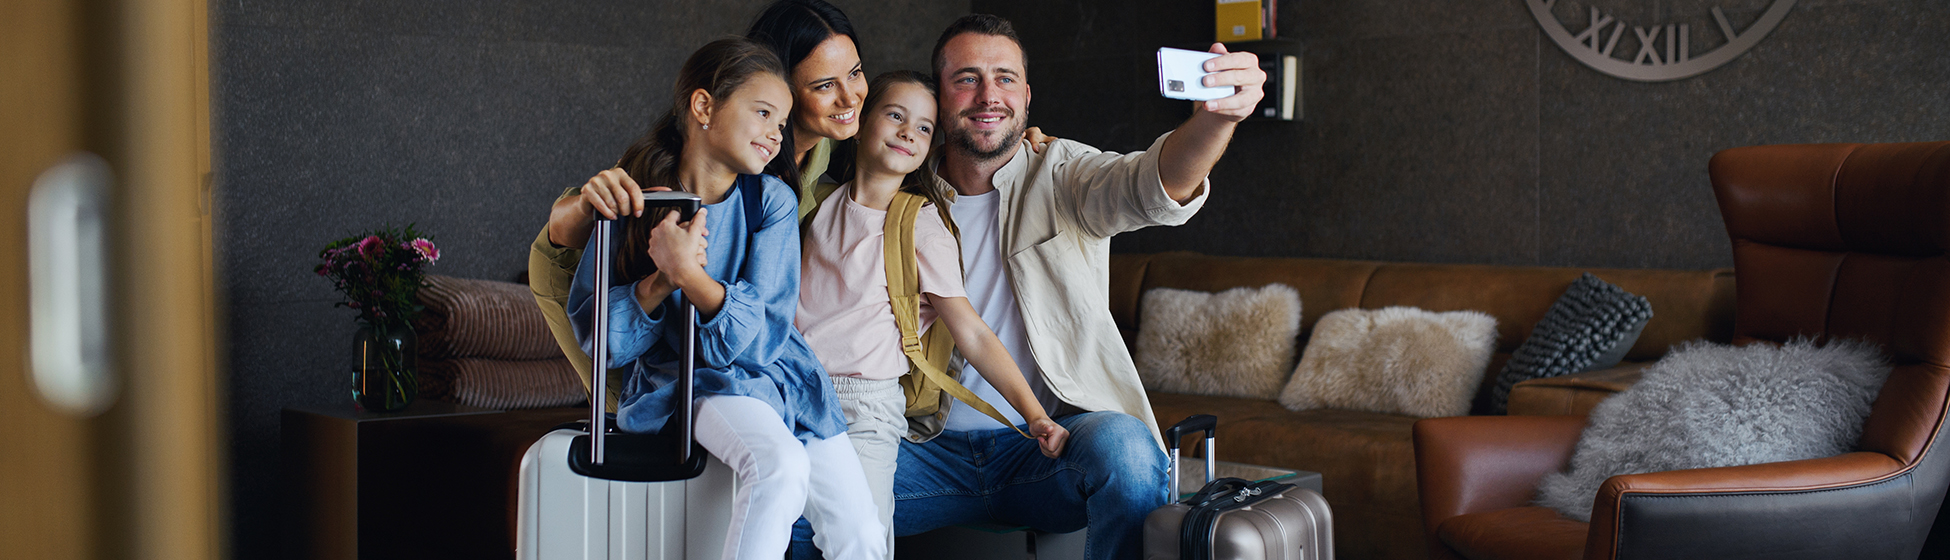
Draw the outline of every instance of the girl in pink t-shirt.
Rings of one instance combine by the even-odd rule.
[[[936,96],[932,79],[913,71],[897,71],[880,75],[870,83],[857,141],[856,178],[829,195],[803,231],[801,295],[795,321],[833,382],[847,419],[849,435],[861,461],[891,543],[893,504],[892,486],[900,439],[908,432],[905,396],[897,380],[910,371],[888,296],[883,247],[885,215],[897,189],[921,195],[939,206],[943,203],[933,175],[926,167],[935,128]],[[950,330],[958,351],[1026,419],[1026,430],[1049,458],[1059,456],[1069,435],[1038,402],[1010,354],[969,303],[962,282],[959,245],[934,207],[923,207],[916,218],[913,235],[921,294],[920,333],[938,319]]]

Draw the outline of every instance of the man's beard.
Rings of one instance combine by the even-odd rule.
[[[1016,122],[1014,128],[1004,130],[1002,135],[993,148],[985,149],[979,145],[978,131],[964,124],[957,127],[950,136],[949,142],[957,151],[971,156],[978,161],[991,161],[1009,153],[1016,145],[1016,140],[1022,137],[1024,129],[1023,123]],[[1011,111],[1005,119],[1013,119],[1015,115]],[[979,111],[969,110],[971,114]]]

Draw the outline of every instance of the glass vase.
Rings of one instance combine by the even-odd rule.
[[[410,325],[380,325],[362,324],[355,335],[355,361],[353,365],[353,396],[355,403],[367,411],[388,412],[400,410],[412,403],[417,396],[416,349],[416,336]]]

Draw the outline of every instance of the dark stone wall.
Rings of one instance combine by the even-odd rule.
[[[310,273],[318,251],[328,242],[366,229],[412,223],[435,238],[445,254],[433,272],[464,277],[510,280],[526,265],[526,251],[556,195],[610,164],[665,104],[670,81],[687,54],[710,39],[740,32],[767,2],[760,0],[660,2],[587,1],[437,0],[416,2],[249,0],[212,3],[216,126],[218,249],[226,305],[232,530],[236,558],[269,558],[278,555],[279,410],[290,405],[348,401],[353,312],[331,306],[338,298],[328,283]],[[855,20],[869,75],[893,68],[923,68],[936,36],[968,4],[859,0],[832,0]]]
[[[1950,7],[1927,0],[1801,0],[1772,34],[1725,66],[1693,78],[1667,83],[1629,83],[1581,65],[1544,35],[1523,1],[1455,2],[1439,0],[1280,1],[1280,38],[1304,41],[1304,121],[1242,123],[1226,157],[1212,173],[1215,194],[1200,217],[1183,227],[1146,229],[1116,238],[1119,252],[1190,250],[1216,254],[1556,266],[1694,268],[1731,266],[1730,252],[1705,169],[1711,154],[1730,147],[1781,143],[1926,141],[1950,138]],[[1010,18],[1028,45],[1033,99],[1030,121],[1051,133],[1117,151],[1142,149],[1189,114],[1189,104],[1157,97],[1153,53],[1158,46],[1209,47],[1213,17],[1210,2],[975,0],[973,9]],[[1629,26],[1687,22],[1696,55],[1724,43],[1709,9],[1720,5],[1738,30],[1756,19],[1771,0],[1718,1],[1559,0],[1554,12],[1574,33],[1584,28],[1594,5],[1628,23],[1618,52],[1635,53],[1639,45]]]

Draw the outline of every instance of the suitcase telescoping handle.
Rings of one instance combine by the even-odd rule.
[[[591,465],[603,465],[606,453],[605,437],[607,429],[606,412],[609,318],[609,292],[613,267],[612,240],[614,221],[598,215],[587,247],[598,248],[594,258],[594,322],[592,332],[591,437]],[[680,403],[693,402],[696,346],[697,347],[695,306],[686,298],[681,298],[680,317],[685,319],[685,334],[678,382]],[[680,221],[689,221],[701,206],[701,199],[695,194],[677,191],[660,191],[643,193],[645,210],[656,207],[672,207],[680,213]],[[693,443],[693,422],[688,403],[674,415],[677,422],[679,463],[690,462]]]
[[[1165,430],[1165,438],[1170,448],[1170,455],[1168,468],[1170,489],[1170,495],[1176,497],[1179,491],[1181,467],[1181,439],[1186,433],[1204,432],[1204,446],[1205,476],[1207,484],[1213,481],[1216,475],[1214,446],[1215,440],[1216,416],[1198,413],[1185,419]]]
[[[591,328],[591,361],[592,378],[590,400],[591,414],[589,429],[591,435],[590,460],[591,465],[603,465],[606,454],[605,436],[606,426],[607,373],[609,362],[608,334],[609,330],[609,297],[611,261],[611,232],[613,221],[598,215],[585,250],[594,250],[593,263],[596,269],[592,274],[594,278],[593,303],[594,311]]]

